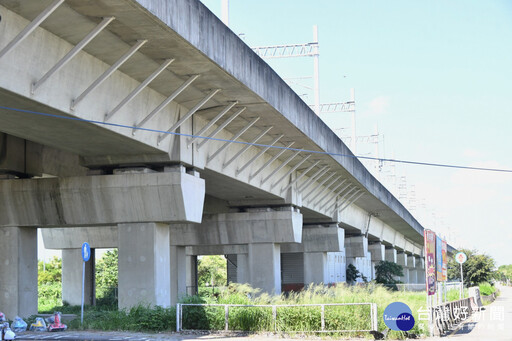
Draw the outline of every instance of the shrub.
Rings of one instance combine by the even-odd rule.
[[[487,282],[482,282],[484,283],[480,283],[479,286],[480,294],[486,296],[492,295],[496,290],[496,289],[494,286]]]

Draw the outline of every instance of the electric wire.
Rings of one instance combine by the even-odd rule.
[[[138,130],[152,132],[162,134],[167,134],[192,138],[197,138],[222,142],[226,142],[259,147],[295,151],[300,151],[306,153],[352,158],[377,161],[381,162],[398,163],[414,165],[436,167],[493,172],[506,173],[512,173],[512,169],[478,167],[439,163],[416,161],[365,156],[359,156],[351,154],[335,153],[322,151],[308,150],[304,149],[270,145],[218,138],[166,131],[162,130],[126,125],[117,123],[105,122],[96,120],[67,116],[53,114],[23,109],[4,106],[0,106],[0,109],[47,117],[76,121],[80,122],[97,124],[133,130]]]

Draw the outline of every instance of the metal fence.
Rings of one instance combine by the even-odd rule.
[[[177,305],[176,318],[177,316],[176,327],[177,331],[192,331],[192,329],[183,329],[183,309],[190,306],[201,307],[224,307],[224,331],[238,331],[229,329],[229,318],[230,308],[244,308],[248,309],[253,308],[265,308],[272,309],[272,324],[274,332],[280,331],[277,324],[278,318],[278,312],[281,308],[304,307],[302,308],[313,307],[318,307],[320,310],[321,323],[320,324],[320,330],[286,330],[286,332],[315,332],[319,333],[338,332],[365,332],[378,331],[377,303],[350,303],[328,304],[313,304],[291,305],[249,305],[227,304],[184,304],[178,303]],[[326,310],[335,307],[342,307],[344,306],[369,306],[368,318],[370,322],[369,329],[355,329],[349,330],[330,329],[326,326],[326,322],[331,325],[330,321],[325,318]],[[212,330],[223,330],[221,329],[209,329]]]
[[[384,284],[384,286],[388,288],[395,289],[402,292],[411,291],[417,292],[426,290],[426,285],[424,284]]]
[[[464,321],[470,317],[473,312],[479,309],[475,302],[473,297],[463,299],[446,303],[433,307],[431,312],[434,330],[434,335],[438,336],[443,334],[450,330],[459,323]]]
[[[426,289],[426,285],[425,283],[419,284],[413,284],[411,283],[405,284],[399,283],[401,284],[385,284],[384,286],[388,288],[393,288],[403,292],[410,291],[416,292],[425,291]],[[461,282],[447,282],[445,283],[446,289],[446,291],[454,290],[455,289],[460,290],[461,284],[462,286]]]

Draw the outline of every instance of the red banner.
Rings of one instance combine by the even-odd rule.
[[[436,236],[434,232],[430,230],[424,230],[424,241],[425,263],[426,281],[426,285],[427,295],[434,295],[436,292],[436,256],[435,258],[436,250]]]

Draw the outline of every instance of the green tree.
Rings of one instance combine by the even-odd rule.
[[[400,265],[393,262],[387,261],[381,261],[375,266],[376,278],[376,282],[381,284],[390,285],[394,285],[400,282],[394,278],[403,276],[403,267]]]
[[[206,286],[206,282],[211,286],[225,286],[227,283],[227,263],[225,257],[218,255],[212,256],[203,256],[198,259],[198,286]]]
[[[353,264],[349,264],[347,267],[346,272],[346,279],[347,283],[354,283],[357,279],[357,278],[361,277],[361,273],[359,271]]]
[[[38,285],[44,284],[61,283],[62,271],[62,259],[55,256],[48,262],[40,261],[38,263]]]
[[[115,292],[118,286],[118,249],[111,250],[113,251],[108,251],[97,261],[96,266],[96,289],[98,298],[115,298]]]
[[[467,257],[467,261],[462,266],[465,286],[474,286],[480,283],[489,282],[493,277],[495,262],[493,258],[485,254],[479,254],[477,250],[462,249],[460,251],[465,253]],[[454,258],[449,258],[448,263],[448,279],[460,279],[460,265],[456,262]]]
[[[512,280],[512,264],[510,265],[503,265],[498,268],[498,272],[499,272],[505,276],[508,279]]]

